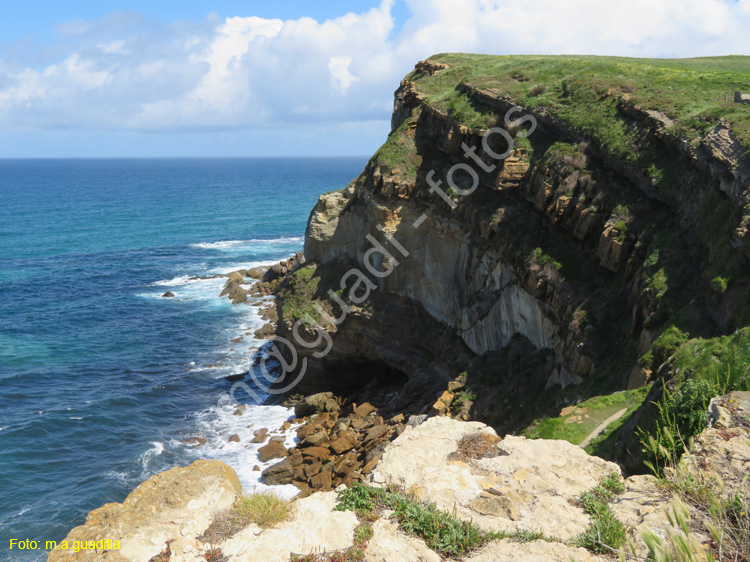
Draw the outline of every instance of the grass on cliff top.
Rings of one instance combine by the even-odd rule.
[[[291,516],[293,507],[289,501],[281,498],[271,491],[261,491],[238,497],[230,508],[217,516],[206,531],[198,538],[203,542],[217,543],[232,536],[249,525],[254,524],[262,528],[270,528],[286,520]]]
[[[750,93],[750,57],[736,56],[684,59],[638,59],[614,57],[579,56],[495,56],[468,54],[441,54],[431,58],[451,67],[430,76],[414,72],[408,77],[416,82],[418,90],[432,103],[443,110],[452,111],[455,117],[470,126],[477,126],[486,121],[486,115],[472,103],[471,99],[457,90],[457,85],[463,82],[482,90],[494,90],[499,97],[505,97],[522,106],[542,111],[569,124],[572,128],[606,146],[617,155],[631,161],[639,149],[639,135],[617,109],[618,102],[626,99],[642,108],[661,112],[675,123],[669,128],[691,140],[699,138],[721,119],[725,119],[746,150],[750,149],[750,105],[733,103],[735,90]]]

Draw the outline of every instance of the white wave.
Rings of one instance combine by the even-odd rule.
[[[160,280],[149,284],[149,286],[176,286],[203,281],[205,280],[195,276],[189,275],[182,275],[168,280]]]
[[[71,417],[68,419],[73,420],[81,420],[85,418],[81,417]]]
[[[283,434],[280,428],[284,422],[293,419],[293,409],[280,406],[248,405],[241,414],[235,415],[238,405],[226,404],[217,405],[196,414],[196,423],[197,435],[207,440],[205,444],[199,447],[186,449],[186,453],[195,458],[213,458],[225,462],[234,468],[242,484],[245,491],[270,488],[283,497],[290,498],[297,494],[298,490],[292,485],[278,486],[267,486],[260,481],[261,471],[280,460],[275,459],[263,464],[258,457],[257,450],[269,441],[257,444],[251,442],[255,431],[265,428],[269,430],[269,437],[282,437],[287,448],[294,446],[297,442],[295,429],[301,424],[295,424]],[[236,434],[239,438],[240,442],[228,442],[229,437]]]
[[[206,249],[224,249],[233,247],[238,245],[253,244],[278,244],[297,243],[303,241],[303,237],[281,237],[274,239],[260,239],[238,240],[233,240],[190,244],[191,247]]]
[[[204,249],[219,249],[226,248],[237,245],[247,243],[246,241],[238,240],[232,240],[228,241],[221,241],[209,243],[200,243],[190,244],[191,247],[199,248]]]
[[[2,431],[9,428],[11,426],[3,426],[5,427],[0,427],[0,431]]]

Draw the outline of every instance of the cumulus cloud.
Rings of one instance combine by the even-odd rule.
[[[395,0],[383,0],[378,6],[361,13],[348,13],[322,22],[308,17],[290,20],[235,16],[220,20],[212,14],[204,21],[154,25],[133,14],[114,14],[99,22],[73,21],[56,26],[57,40],[52,46],[9,45],[0,50],[0,124],[7,129],[51,129],[181,131],[249,129],[301,123],[369,123],[388,120],[394,87],[416,61],[438,52],[465,51],[499,54],[526,53],[571,53],[634,56],[692,56],[743,53],[750,24],[750,0],[634,0],[626,6],[592,0],[405,0],[412,14],[397,34],[392,13]]]

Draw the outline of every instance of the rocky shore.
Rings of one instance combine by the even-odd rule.
[[[134,490],[122,504],[108,504],[90,513],[85,524],[72,530],[66,541],[118,539],[121,549],[98,552],[53,550],[49,562],[105,561],[110,562],[289,562],[293,560],[364,560],[372,562],[436,562],[443,560],[494,562],[558,562],[612,559],[581,547],[579,538],[592,526],[592,517],[581,498],[607,481],[614,491],[605,500],[609,510],[624,525],[639,559],[646,559],[648,550],[641,534],[649,529],[663,539],[681,531],[670,524],[667,512],[676,500],[675,492],[652,476],[633,476],[623,480],[620,466],[586,454],[581,448],[564,441],[534,440],[511,436],[499,437],[483,423],[462,421],[439,415],[411,417],[406,423],[382,421],[371,405],[357,405],[348,415],[330,395],[320,395],[298,402],[299,414],[307,417],[299,447],[288,452],[286,466],[268,474],[308,479],[314,483],[294,500],[289,518],[266,529],[252,523],[210,543],[206,530],[233,505],[243,491],[233,470],[219,461],[198,461],[186,468],[176,468],[154,476]],[[750,470],[750,393],[736,393],[714,402],[708,419],[709,427],[700,435],[695,449],[682,460],[684,468],[694,479],[727,482],[727,490],[741,489]],[[399,490],[420,502],[426,502],[493,535],[458,557],[446,557],[428,545],[429,537],[421,536],[392,510],[382,509],[369,513],[348,510],[340,503],[342,491],[359,479],[374,489]],[[371,433],[379,451],[366,466],[351,472],[340,465],[360,462],[360,437]],[[362,421],[371,425],[365,432],[345,428],[347,418],[350,427]],[[709,543],[712,537],[696,531],[690,540]],[[689,507],[689,516],[697,520],[706,515]],[[320,439],[309,445],[304,441],[320,433]],[[328,489],[336,479],[341,479],[336,491]],[[303,457],[299,465],[288,461],[294,456]]]

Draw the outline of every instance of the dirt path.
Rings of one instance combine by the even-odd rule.
[[[604,421],[591,432],[579,445],[581,448],[585,448],[593,439],[603,433],[608,426],[613,422],[619,419],[627,412],[627,407],[617,412],[608,418]]]

